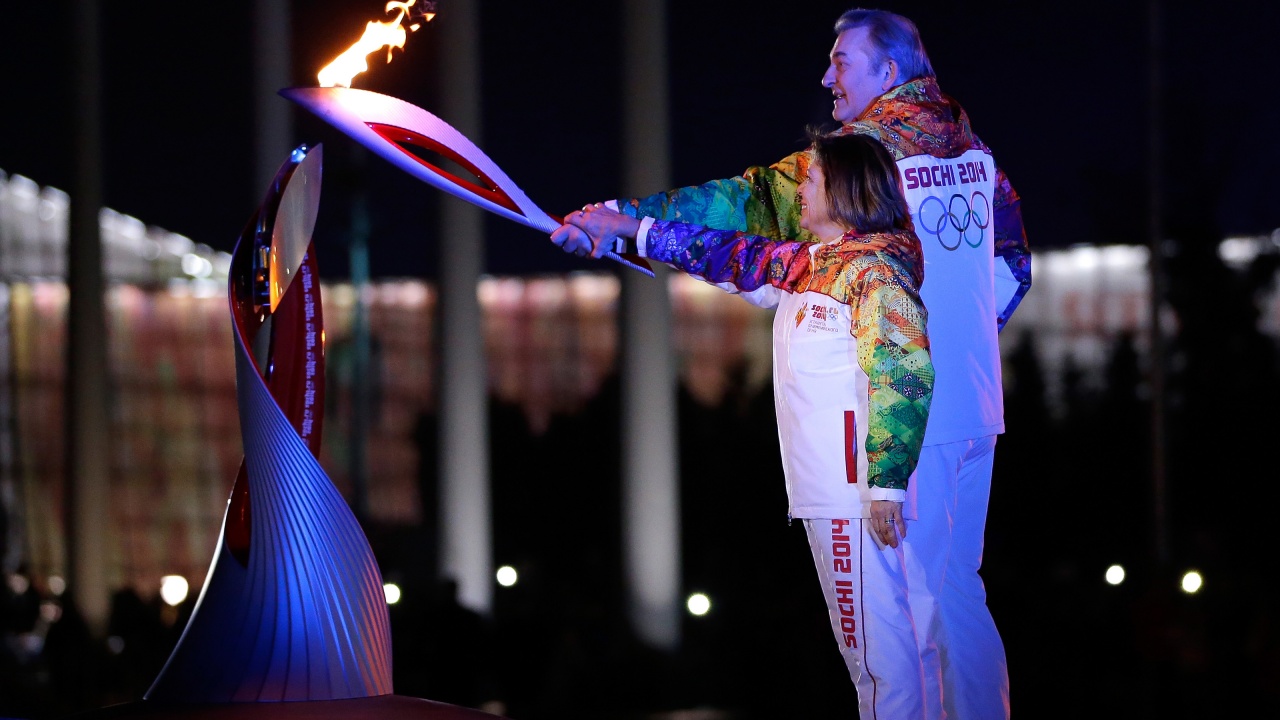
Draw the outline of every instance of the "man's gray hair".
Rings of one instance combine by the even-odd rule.
[[[835,24],[835,31],[837,35],[847,30],[863,27],[867,27],[872,53],[871,60],[874,67],[878,68],[890,59],[898,65],[898,84],[924,77],[936,77],[916,26],[909,18],[887,11],[875,9],[855,8],[842,14]]]

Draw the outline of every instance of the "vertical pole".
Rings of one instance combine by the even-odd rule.
[[[254,132],[255,163],[253,182],[253,206],[257,205],[280,166],[293,148],[292,104],[278,95],[279,90],[291,84],[291,27],[290,4],[287,0],[256,0],[252,5],[253,18],[254,66],[253,92],[255,117]]]
[[[69,297],[67,312],[66,418],[67,536],[69,589],[92,634],[105,635],[109,612],[109,593],[106,568],[108,533],[110,448],[107,403],[108,389],[103,264],[99,215],[102,202],[100,3],[96,0],[84,0],[74,13],[76,106],[75,135],[76,157],[72,194],[67,269]]]
[[[25,518],[19,509],[22,505],[17,475],[15,471],[17,450],[15,415],[16,391],[11,313],[12,299],[10,280],[15,278],[16,254],[14,250],[15,241],[2,219],[8,212],[8,176],[0,169],[0,575],[6,576],[16,571],[23,553],[22,539],[25,535]]]
[[[680,590],[681,586],[679,494],[675,357],[672,345],[672,313],[666,268],[657,265],[653,280],[634,272],[623,272],[620,306],[623,463],[623,548],[629,616],[640,639],[653,647],[668,651],[677,650],[681,639]],[[638,197],[670,187],[670,139],[666,53],[666,0],[626,0],[624,22],[624,116],[625,172],[624,192]]]
[[[1149,0],[1149,127],[1148,138],[1149,160],[1149,251],[1150,301],[1149,305],[1151,402],[1153,518],[1154,550],[1157,562],[1164,566],[1169,560],[1167,533],[1165,423],[1165,341],[1160,321],[1165,292],[1164,263],[1162,253],[1163,236],[1162,207],[1162,118],[1160,58],[1162,50],[1160,0]]]
[[[484,614],[491,612],[493,588],[486,364],[481,310],[477,290],[484,263],[483,213],[479,208],[452,197],[444,197],[438,245],[440,252],[440,370],[439,383],[441,513],[441,574],[457,582],[459,603]],[[441,25],[441,57],[449,59],[443,66],[441,109],[443,118],[479,145],[481,132],[479,0],[453,0],[435,21]]]
[[[353,513],[363,523],[368,515],[368,474],[367,451],[368,426],[371,422],[371,333],[369,317],[369,257],[367,241],[369,230],[367,200],[362,186],[354,190],[349,248],[350,279],[355,297],[352,324],[352,345],[351,382],[352,414],[349,435],[349,478],[351,482]],[[362,160],[365,155],[361,152],[357,157]]]
[[[15,392],[11,319],[12,297],[8,280],[0,280],[0,577],[16,571],[23,553],[22,539],[25,534],[24,530],[25,518],[18,512],[21,506],[20,489],[15,471],[16,451]],[[0,172],[0,203],[3,203],[3,191],[4,175]]]

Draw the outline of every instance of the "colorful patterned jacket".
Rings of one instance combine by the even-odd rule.
[[[905,501],[908,482],[919,459],[935,382],[924,311],[918,292],[923,272],[920,242],[912,232],[861,235],[852,231],[833,243],[786,242],[679,222],[644,221],[639,253],[677,268],[764,307],[776,308],[773,335],[775,404],[791,517],[867,517],[870,500]]]
[[[926,444],[939,444],[1004,432],[998,335],[1031,285],[1031,259],[1021,219],[1020,200],[1004,173],[996,166],[986,145],[973,132],[967,115],[957,102],[941,92],[934,78],[922,78],[898,86],[879,98],[858,120],[841,128],[840,132],[866,134],[878,138],[897,159],[928,271],[920,293],[931,314],[930,336],[938,383]],[[644,198],[617,200],[619,209],[632,216],[684,221],[783,240],[814,241],[800,226],[795,191],[805,171],[807,155],[800,151],[768,167],[751,167],[740,176],[664,192]]]

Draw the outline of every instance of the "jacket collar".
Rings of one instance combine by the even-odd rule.
[[[916,233],[908,231],[899,231],[887,233],[862,233],[854,229],[850,229],[839,240],[827,246],[836,252],[881,252],[899,261],[909,271],[918,287],[923,280],[924,263],[922,246]]]
[[[912,155],[927,154],[937,157],[954,157],[974,147],[981,147],[981,143],[973,134],[967,114],[957,101],[941,91],[934,77],[915,79],[891,89],[879,98],[855,121],[844,126],[841,131],[875,135],[899,159]]]

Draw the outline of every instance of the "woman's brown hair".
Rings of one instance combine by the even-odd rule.
[[[896,164],[891,154],[873,137],[855,134],[826,134],[811,128],[809,134],[814,161],[822,167],[829,212],[832,220],[863,233],[889,232],[912,229],[907,202],[903,194]]]

